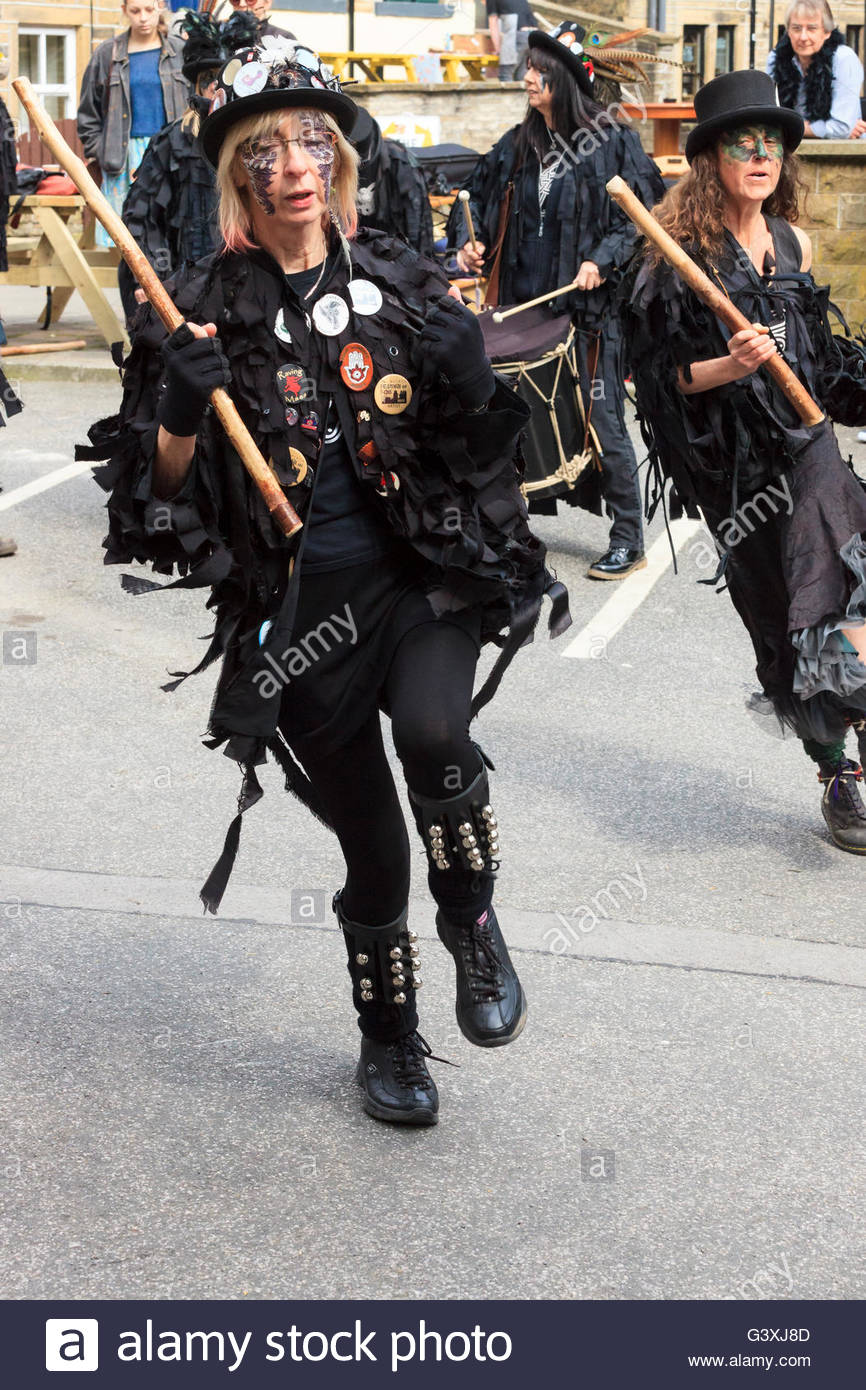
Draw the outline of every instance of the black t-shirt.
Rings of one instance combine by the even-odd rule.
[[[375,506],[375,499],[357,477],[342,431],[335,404],[322,401],[317,403],[327,413],[323,422],[324,436],[318,461],[314,497],[305,524],[307,532],[302,564],[305,574],[335,570],[372,560],[395,548],[396,540]],[[321,264],[310,269],[286,276],[287,281],[301,300],[320,278]]]
[[[526,0],[486,0],[487,15],[495,14],[499,16],[513,14],[518,14],[518,29],[532,29],[538,27],[538,23]]]

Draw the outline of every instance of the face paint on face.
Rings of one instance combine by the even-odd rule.
[[[784,152],[784,144],[781,130],[774,127],[755,126],[757,127],[742,127],[732,132],[725,132],[721,138],[721,147],[723,158],[729,162],[748,163],[753,156],[781,162]]]
[[[323,185],[323,200],[327,204],[330,198],[331,184],[336,153],[332,133],[320,113],[302,117],[300,123],[300,137],[303,147],[312,159]]]
[[[248,174],[253,195],[266,214],[271,215],[275,214],[275,207],[269,196],[269,188],[274,175],[274,170],[280,147],[276,142],[258,142],[246,143],[240,147],[240,156],[243,166]]]

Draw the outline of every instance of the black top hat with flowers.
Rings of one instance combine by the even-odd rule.
[[[218,22],[210,16],[189,9],[184,18],[183,29],[187,37],[184,45],[182,59],[182,73],[193,84],[201,72],[215,70],[222,66],[230,51],[224,45],[222,30]]]
[[[564,22],[549,33],[536,29],[529,34],[529,47],[543,50],[556,56],[576,80],[581,92],[587,96],[592,97],[594,76],[592,62],[583,49],[583,40],[586,35],[586,30],[575,22]]]
[[[694,103],[698,123],[689,134],[685,148],[686,157],[690,164],[696,154],[710,145],[723,133],[746,125],[774,126],[781,130],[786,151],[790,154],[800,144],[804,133],[804,121],[795,110],[779,106],[773,79],[762,71],[749,69],[730,72],[713,79],[695,94]]]
[[[217,166],[222,143],[229,128],[244,117],[275,109],[310,108],[326,111],[334,117],[343,132],[347,134],[352,130],[357,116],[357,106],[342,90],[339,82],[311,49],[283,36],[267,35],[254,47],[236,52],[222,68],[208,115],[202,125],[201,138],[205,155],[213,167]]]

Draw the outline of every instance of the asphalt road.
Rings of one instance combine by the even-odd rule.
[[[101,560],[103,495],[84,474],[0,511],[0,535],[15,535],[20,553],[0,562],[0,629],[8,645],[25,633],[32,664],[0,663],[3,797],[0,902],[3,1039],[0,1073],[0,1296],[11,1298],[862,1298],[864,863],[833,848],[824,830],[814,772],[796,743],[770,736],[743,709],[754,684],[752,650],[727,598],[697,586],[703,555],[695,536],[615,635],[605,636],[612,586],[590,583],[582,571],[604,548],[606,524],[578,513],[537,524],[571,593],[574,629],[522,652],[476,733],[497,766],[492,788],[505,852],[496,903],[530,999],[529,1026],[512,1048],[475,1050],[455,1030],[450,961],[436,940],[418,846],[413,921],[424,946],[423,1034],[460,1068],[436,1067],[443,1109],[436,1130],[402,1133],[365,1117],[352,1076],[357,1046],[341,946],[326,905],[341,876],[335,841],[267,776],[265,799],[248,818],[234,879],[219,919],[202,919],[196,894],[219,850],[238,790],[235,765],[201,747],[213,682],[206,674],[164,695],[165,672],[194,665],[210,626],[201,594],[128,597]],[[26,411],[0,435],[4,495],[67,464],[89,421],[112,411],[119,393],[111,383],[25,381]],[[589,660],[563,654],[592,619],[601,635]],[[319,920],[299,925],[293,902],[313,891]],[[843,431],[862,467],[866,449]]]

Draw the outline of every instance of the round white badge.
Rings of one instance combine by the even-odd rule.
[[[360,315],[373,315],[381,309],[383,302],[383,297],[378,287],[373,283],[365,279],[354,279],[348,283],[348,289],[354,310]]]
[[[269,70],[260,63],[253,61],[248,63],[244,63],[234,77],[232,84],[233,90],[240,97],[256,94],[262,90],[266,84]]]
[[[317,301],[313,307],[312,314],[313,322],[317,330],[327,336],[337,336],[347,327],[349,320],[349,309],[347,303],[337,294],[327,294]]]
[[[281,307],[276,317],[274,328],[274,332],[279,341],[287,345],[292,343],[292,336],[285,324],[284,316],[285,310]]]

